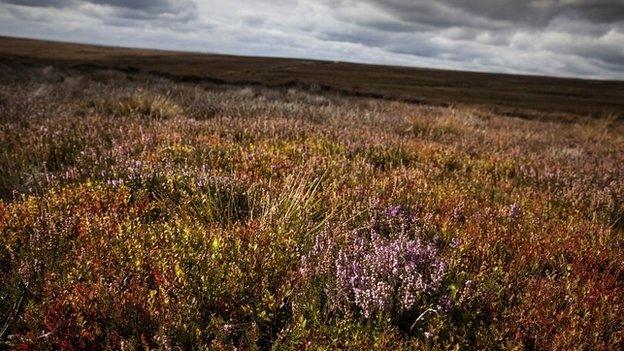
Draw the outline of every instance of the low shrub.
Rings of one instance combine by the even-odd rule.
[[[343,313],[347,315],[369,319],[390,320],[398,325],[410,320],[414,322],[428,312],[444,312],[450,308],[452,302],[446,292],[444,282],[448,269],[448,264],[433,241],[425,236],[425,228],[417,218],[415,212],[406,208],[394,206],[383,211],[375,209],[369,221],[362,227],[343,234],[335,231],[328,227],[316,237],[314,246],[302,259],[301,273],[307,279],[323,281],[323,292],[327,298],[329,311]]]

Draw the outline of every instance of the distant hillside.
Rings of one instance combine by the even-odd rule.
[[[123,70],[129,72],[148,72],[186,81],[238,84],[257,84],[269,86],[303,86],[351,94],[431,104],[471,104],[488,105],[501,113],[519,116],[533,116],[545,113],[564,116],[568,114],[580,115],[624,117],[624,81],[605,81],[438,70],[296,59],[249,57],[84,45],[36,40],[0,37],[0,60],[30,64],[51,64],[82,69],[107,68]]]

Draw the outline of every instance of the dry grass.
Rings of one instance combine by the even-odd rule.
[[[134,116],[158,119],[168,119],[183,115],[183,110],[173,102],[168,95],[163,95],[139,90],[119,99],[111,100],[106,102],[103,107],[106,113],[117,116]]]

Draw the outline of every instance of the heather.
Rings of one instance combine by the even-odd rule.
[[[107,71],[83,72],[67,69],[6,65],[0,65],[0,347],[12,349],[424,349],[586,349],[607,350],[624,348],[624,126],[613,118],[522,119],[498,115],[486,106],[434,107],[308,90],[183,83],[147,75]]]
[[[430,243],[424,243],[419,235],[421,232],[412,228],[416,220],[402,208],[393,205],[380,215],[373,209],[373,214],[382,218],[372,218],[370,223],[364,228],[353,232],[347,238],[348,244],[342,246],[338,252],[334,252],[339,245],[336,241],[341,236],[327,229],[316,237],[315,244],[308,254],[303,257],[302,274],[314,280],[325,274],[326,285],[324,292],[328,299],[330,308],[361,314],[366,319],[385,314],[391,319],[395,316],[400,316],[415,309],[417,301],[438,290],[447,270],[447,264],[438,254],[436,247]],[[451,302],[447,296],[439,297],[437,309],[442,310],[441,304],[447,306]]]

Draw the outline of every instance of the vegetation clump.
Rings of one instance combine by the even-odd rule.
[[[310,277],[325,275],[325,293],[329,300],[331,309],[360,315],[364,318],[384,316],[391,318],[405,318],[410,315],[414,319],[429,307],[438,308],[443,304],[447,310],[451,302],[448,297],[439,293],[448,269],[448,263],[440,254],[435,244],[427,241],[413,214],[398,206],[393,206],[384,211],[374,210],[375,217],[363,228],[355,230],[346,236],[346,244],[341,245],[336,241],[342,236],[327,229],[317,236],[314,247],[303,259],[303,274]]]
[[[183,109],[173,102],[169,96],[143,90],[138,90],[128,95],[112,101],[107,101],[105,105],[106,112],[117,116],[133,116],[157,119],[170,119],[183,115]]]

